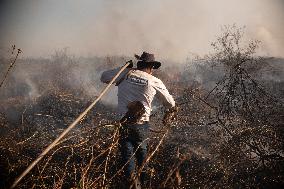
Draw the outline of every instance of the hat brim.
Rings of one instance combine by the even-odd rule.
[[[157,69],[161,66],[161,62],[155,61],[154,61],[149,62],[153,65],[153,69]]]
[[[158,69],[161,65],[161,63],[157,61],[146,61],[148,62],[144,61],[138,61],[137,63],[137,67],[143,68],[148,67],[152,67],[154,69]]]

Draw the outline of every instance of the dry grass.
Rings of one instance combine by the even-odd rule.
[[[168,126],[162,125],[163,110],[159,109],[151,118],[151,133],[149,137],[149,151],[145,166],[147,162],[147,181],[144,188],[275,188],[283,186],[284,165],[283,146],[284,107],[281,101],[268,93],[253,77],[251,71],[259,60],[251,56],[256,47],[253,42],[246,51],[240,53],[236,52],[239,48],[232,48],[234,40],[238,41],[242,34],[239,30],[234,37],[234,32],[229,31],[219,38],[219,43],[214,44],[217,52],[214,56],[208,57],[208,62],[221,63],[226,67],[224,75],[211,90],[204,89],[198,81],[189,83],[184,77],[189,77],[187,72],[175,73],[175,81],[166,79],[172,73],[159,72],[158,76],[165,79],[166,84],[174,94],[177,102],[180,106],[177,119]],[[51,82],[38,82],[38,88],[43,89],[46,85],[48,89],[33,100],[27,100],[25,95],[14,95],[8,98],[1,98],[0,131],[0,173],[1,187],[8,188],[14,180],[42,151],[50,143],[90,104],[91,98],[85,94],[82,88],[76,90],[65,83],[71,75],[66,75],[65,66],[59,65],[58,74]],[[124,182],[123,173],[123,166],[120,162],[120,154],[118,149],[119,127],[114,121],[117,117],[113,108],[100,103],[81,122],[78,127],[73,130],[19,183],[18,188],[81,188],[85,189],[94,188],[121,188]],[[17,81],[7,81],[6,90],[11,90]],[[65,57],[57,57],[58,61],[69,59]],[[217,45],[232,44],[223,48]],[[73,70],[67,64],[66,70]],[[233,39],[227,43],[228,37]],[[256,70],[261,73],[261,68]],[[108,65],[111,60],[107,59]],[[138,174],[143,170],[139,169]]]

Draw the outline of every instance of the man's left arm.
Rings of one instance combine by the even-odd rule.
[[[115,68],[117,69],[108,70],[103,72],[100,79],[102,81],[100,82],[106,83],[108,84],[120,70],[122,68]],[[118,77],[114,82],[114,84],[115,84],[119,81],[129,72],[130,68],[126,68]]]

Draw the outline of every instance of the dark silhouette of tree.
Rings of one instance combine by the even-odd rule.
[[[283,184],[283,165],[284,161],[283,150],[284,109],[283,102],[272,95],[267,93],[263,87],[253,78],[253,74],[260,71],[263,64],[263,59],[254,55],[260,41],[244,41],[244,28],[238,28],[235,26],[224,26],[222,35],[217,38],[216,42],[211,44],[216,52],[206,57],[206,62],[214,66],[221,65],[225,71],[225,75],[209,93],[207,97],[215,100],[215,106],[217,107],[216,116],[219,126],[223,128],[225,132],[220,140],[224,141],[219,150],[220,162],[224,170],[225,175],[223,178],[225,183],[230,183],[237,187],[243,186],[244,187],[272,187],[268,185],[278,185]]]

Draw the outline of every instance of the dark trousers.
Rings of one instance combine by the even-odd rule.
[[[139,124],[123,125],[121,129],[120,144],[120,149],[122,157],[122,165],[124,165],[128,162],[129,162],[125,167],[124,171],[125,173],[126,178],[130,179],[132,175],[136,174],[135,170],[136,166],[135,161],[135,157],[137,161],[137,166],[138,170],[139,170],[143,163],[147,155],[147,144],[148,140],[144,140],[148,138],[149,128],[149,124],[147,123],[143,123],[145,124]],[[142,170],[141,177],[141,182],[144,182],[145,176],[144,170],[143,172]],[[135,155],[133,157],[133,153],[136,151]],[[145,167],[147,166],[143,165],[145,169]]]

